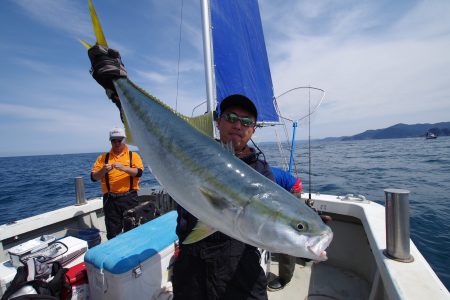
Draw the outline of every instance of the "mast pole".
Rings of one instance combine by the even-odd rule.
[[[210,7],[210,0],[200,0],[201,2],[202,23],[203,31],[202,29],[203,37],[204,60],[205,66],[206,92],[207,92],[207,111],[210,112],[214,111],[216,102],[215,95],[215,89],[214,74],[213,63],[212,40],[211,28]]]

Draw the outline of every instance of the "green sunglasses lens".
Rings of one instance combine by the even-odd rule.
[[[231,114],[227,114],[226,116],[227,120],[231,122],[232,123],[234,123],[239,120],[239,117],[237,115],[233,114],[229,113]]]
[[[249,127],[253,125],[254,123],[252,119],[248,118],[240,118],[241,124],[244,126]]]
[[[225,114],[224,116],[226,120],[232,123],[234,123],[239,120],[243,126],[250,127],[254,125],[254,123],[252,119],[247,117],[240,117],[235,114],[231,113],[227,113],[229,114]]]

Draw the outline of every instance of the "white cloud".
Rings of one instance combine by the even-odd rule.
[[[446,0],[435,0],[431,1],[418,1],[416,6],[396,22],[392,28],[392,32],[396,34],[395,38],[414,38],[412,39],[421,38],[433,38],[447,36],[449,35],[449,28],[450,26],[448,21],[450,17],[450,2]]]
[[[321,31],[317,36],[296,32],[291,28],[297,28],[299,21],[292,18],[282,25],[290,33],[267,41],[271,61],[273,82],[277,93],[299,85],[312,85],[325,89],[327,93],[326,101],[318,113],[321,117],[315,119],[317,123],[337,124],[321,129],[320,136],[355,134],[370,128],[380,128],[400,122],[412,123],[442,121],[442,111],[449,111],[450,81],[450,55],[450,23],[444,21],[450,17],[450,3],[441,1],[434,2],[420,2],[417,6],[402,12],[402,17],[397,19],[393,18],[393,23],[386,23],[381,26],[374,21],[368,26],[366,21],[376,8],[363,3],[335,13],[337,17],[323,22],[333,24],[328,31]],[[310,15],[315,17],[325,13],[320,11],[320,7]],[[377,32],[368,32],[368,28],[377,28]],[[432,101],[435,112],[431,111],[429,106]],[[424,110],[428,113],[418,117]]]
[[[16,62],[23,67],[34,72],[47,74],[51,74],[55,71],[54,70],[53,66],[43,62],[25,58],[16,58]]]
[[[161,73],[150,71],[142,71],[136,70],[138,71],[135,71],[139,77],[142,77],[141,81],[142,80],[148,80],[154,83],[158,83],[160,84],[166,82],[167,82],[168,78],[167,76],[161,74]]]
[[[0,115],[22,119],[28,121],[43,121],[48,124],[63,124],[70,127],[83,125],[81,127],[85,127],[89,120],[86,116],[74,114],[73,112],[67,111],[61,109],[26,106],[27,105],[18,105],[12,104],[0,103]]]
[[[63,0],[41,0],[37,1],[31,0],[18,0],[14,2],[32,17],[42,23],[48,25],[46,26],[57,28],[76,35],[82,36],[86,36],[86,33],[92,32],[87,7],[87,2],[82,2]],[[84,6],[80,5],[83,3]]]

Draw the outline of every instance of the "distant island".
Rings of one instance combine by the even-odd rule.
[[[410,125],[401,123],[382,129],[370,130],[351,136],[336,137],[322,139],[325,140],[335,140],[348,141],[357,140],[380,139],[391,139],[404,138],[425,137],[429,131],[431,133],[438,136],[450,136],[450,122],[439,122],[441,123],[429,124],[414,124]]]

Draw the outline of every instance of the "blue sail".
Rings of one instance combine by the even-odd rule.
[[[259,10],[257,0],[235,0],[231,1],[211,0],[211,15],[214,67],[217,99],[218,105],[226,97],[233,94],[242,94],[254,101],[258,111],[258,122],[271,123],[279,122],[279,118],[274,106],[273,88]]]

